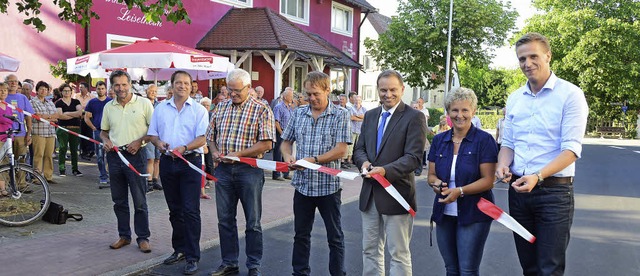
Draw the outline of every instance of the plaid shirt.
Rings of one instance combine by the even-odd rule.
[[[282,136],[283,140],[296,141],[296,159],[321,155],[329,151],[335,147],[337,143],[343,143],[351,144],[350,114],[346,109],[330,103],[315,121],[309,105],[298,108],[294,111]],[[341,187],[341,183],[338,177],[316,171],[314,170],[306,169],[299,171],[295,171],[292,184],[298,192],[306,196],[314,197],[330,195],[338,191]],[[321,165],[339,170],[340,160],[335,160]]]
[[[253,98],[249,97],[246,101],[238,106],[234,105],[231,100],[225,101],[220,103],[214,107],[206,136],[207,140],[215,142],[221,154],[226,155],[231,152],[237,152],[250,147],[260,141],[267,140],[275,141],[275,129],[274,116],[270,108]]]
[[[284,130],[287,126],[289,120],[295,108],[296,107],[289,107],[286,103],[282,102],[276,105],[273,110],[275,120],[279,123],[282,130],[284,133]]]
[[[33,97],[30,102],[36,114],[40,115],[47,115],[56,114],[57,110],[54,103],[49,100],[41,101],[37,97]],[[52,137],[56,135],[56,129],[49,124],[33,119],[32,131],[32,135],[36,135],[44,137]]]

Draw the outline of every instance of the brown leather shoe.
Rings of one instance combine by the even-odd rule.
[[[119,249],[124,246],[128,245],[132,242],[129,240],[125,239],[121,237],[116,242],[112,243],[109,247],[112,249]]]
[[[138,245],[140,249],[143,253],[150,253],[151,251],[151,247],[149,241],[145,240],[142,240]]]

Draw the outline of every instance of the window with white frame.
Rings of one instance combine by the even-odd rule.
[[[332,2],[332,22],[331,28],[332,32],[344,35],[351,37],[353,33],[353,8],[344,5],[336,2]]]
[[[342,92],[340,93],[345,93],[345,83],[346,77],[342,69],[338,68],[332,68],[330,72],[331,89],[334,90],[339,90]]]
[[[111,34],[106,34],[106,40],[107,44],[106,45],[107,49],[111,49],[131,44],[139,40],[148,40],[144,38],[143,38],[128,36],[119,35]]]
[[[308,72],[308,65],[305,63],[299,62],[295,62],[294,64],[289,67],[289,75],[290,73],[288,86],[293,88],[295,92],[302,92],[303,90],[303,81]]]
[[[280,14],[281,14],[293,22],[309,26],[309,0],[280,0]]]
[[[253,0],[210,0],[213,2],[225,4],[230,5],[235,7],[244,8],[249,8],[253,7]]]
[[[362,100],[365,101],[377,101],[378,99],[378,95],[376,92],[375,86],[371,85],[362,85]]]
[[[368,55],[364,55],[363,60],[363,66],[365,71],[379,71],[379,69],[375,60],[372,56]]]

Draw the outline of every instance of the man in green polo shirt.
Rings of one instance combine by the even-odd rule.
[[[146,199],[146,179],[138,175],[124,163],[113,149],[114,146],[121,148],[124,156],[138,172],[146,172],[146,158],[145,151],[141,149],[147,139],[146,135],[153,111],[153,106],[148,99],[136,95],[131,92],[131,78],[126,72],[117,70],[110,75],[110,82],[116,95],[115,99],[105,105],[101,125],[102,131],[100,135],[103,141],[109,169],[111,193],[118,225],[119,239],[109,246],[113,249],[118,249],[131,243],[130,213],[129,209],[128,190],[131,191],[134,207],[134,229],[136,233],[138,246],[142,252],[147,253],[152,252],[148,239],[150,235],[147,204]]]

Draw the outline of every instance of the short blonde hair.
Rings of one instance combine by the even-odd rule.
[[[469,101],[473,110],[477,110],[477,97],[474,92],[474,91],[468,88],[462,87],[458,87],[449,93],[445,101],[445,107],[448,112],[452,103],[456,101]]]
[[[328,75],[322,72],[317,71],[313,71],[308,73],[303,85],[309,84],[313,87],[316,87],[324,91],[326,91],[330,90],[330,79]]]

